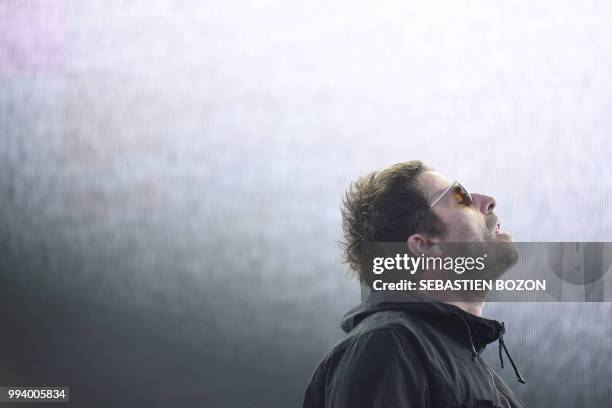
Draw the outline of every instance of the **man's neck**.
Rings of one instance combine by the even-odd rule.
[[[453,305],[471,314],[478,316],[482,316],[482,311],[484,307],[485,303],[484,301],[459,301],[455,302],[447,301],[443,303],[445,303]]]
[[[421,291],[419,292],[443,303],[453,305],[471,314],[481,317],[485,303],[486,293],[483,292],[458,295],[459,294]]]
[[[423,293],[439,301],[440,302],[456,306],[466,312],[481,317],[488,291],[463,291],[459,292],[447,291],[420,291]],[[448,280],[449,276],[454,277],[453,275],[449,275],[446,271],[430,270],[432,271],[427,271],[427,275],[420,278],[425,279],[434,279]]]

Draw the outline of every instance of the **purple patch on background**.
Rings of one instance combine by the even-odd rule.
[[[49,71],[54,72],[62,69],[64,65],[64,52],[66,40],[65,23],[66,9],[64,0],[29,0],[25,1],[13,0],[1,0],[0,5],[0,73],[4,74],[8,73]]]

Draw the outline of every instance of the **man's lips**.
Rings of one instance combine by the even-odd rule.
[[[511,240],[511,233],[501,230],[501,224],[498,219],[496,215],[490,214],[486,221],[486,225],[491,233],[495,236],[494,240],[502,240],[504,241]]]
[[[501,230],[501,225],[500,225],[498,217],[493,214],[489,217],[491,218],[487,219],[487,225],[490,230],[495,233],[499,233]]]

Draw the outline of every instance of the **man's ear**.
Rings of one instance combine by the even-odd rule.
[[[416,233],[407,238],[407,246],[409,251],[411,252],[413,256],[419,256],[422,254],[426,255],[424,256],[439,257],[443,255],[438,244],[426,235],[418,233]]]

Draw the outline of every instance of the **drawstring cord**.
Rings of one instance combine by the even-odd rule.
[[[459,316],[466,326],[472,353],[472,360],[474,361],[478,356],[478,354],[475,348],[471,331],[469,325],[463,316],[459,315]]]
[[[499,345],[499,356],[502,370],[504,367],[504,363],[502,353],[502,348],[509,360],[514,370],[517,379],[520,384],[525,384],[525,381],[514,362],[506,346],[503,337],[504,332],[505,334],[505,326],[504,322],[500,322],[500,333],[498,341]]]
[[[501,366],[502,370],[504,367],[504,362],[502,352],[502,348],[509,360],[514,370],[517,379],[520,384],[525,384],[525,381],[513,360],[506,346],[503,337],[504,332],[505,334],[505,326],[504,322],[498,322],[499,326],[500,332],[498,340],[499,344],[499,354]],[[466,326],[470,344],[472,355],[473,362],[478,356],[474,343],[472,334],[469,325],[463,316],[459,315],[459,316]]]

